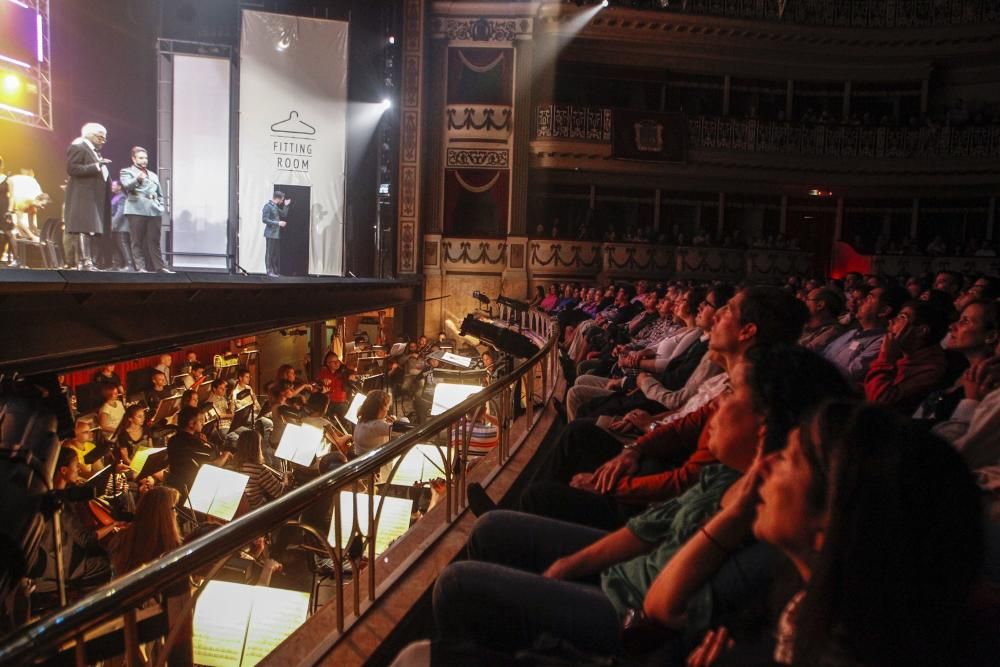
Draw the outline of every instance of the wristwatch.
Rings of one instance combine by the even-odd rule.
[[[638,447],[638,440],[623,444],[623,449],[637,453],[640,451]]]

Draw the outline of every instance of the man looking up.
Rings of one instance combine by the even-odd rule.
[[[824,352],[824,356],[838,367],[856,388],[861,386],[872,362],[878,354],[890,320],[899,309],[908,296],[905,290],[897,286],[873,288],[860,302],[857,312],[858,328],[850,330],[831,342]]]

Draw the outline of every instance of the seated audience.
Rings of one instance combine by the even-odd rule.
[[[911,414],[928,393],[943,382],[947,369],[947,362],[940,342],[948,327],[946,316],[941,310],[928,302],[911,300],[904,305],[890,323],[877,355],[871,365],[864,382],[865,396],[871,402],[891,406],[905,414]]]
[[[613,653],[621,649],[621,623],[628,609],[641,609],[647,592],[657,573],[712,515],[738,497],[741,485],[729,490],[743,472],[747,472],[759,451],[771,452],[783,449],[788,432],[810,411],[830,395],[831,385],[842,384],[839,373],[820,357],[798,348],[778,348],[733,371],[734,392],[724,399],[711,423],[709,449],[721,463],[704,468],[697,483],[679,497],[656,505],[630,520],[626,527],[610,532],[527,514],[496,510],[479,518],[468,541],[470,561],[450,564],[439,577],[434,588],[433,611],[438,636],[457,642],[472,641],[485,647],[513,651],[530,646],[542,634],[552,635],[585,650]],[[789,366],[800,372],[787,373]]]
[[[824,356],[840,368],[844,375],[860,388],[872,362],[878,354],[890,320],[897,312],[906,298],[906,291],[894,286],[886,286],[868,290],[856,308],[856,328],[847,331],[831,342],[823,352]]]
[[[843,333],[843,327],[838,320],[844,308],[844,299],[840,292],[830,287],[812,289],[805,300],[809,316],[799,343],[808,349],[820,353],[835,339]]]
[[[912,665],[977,664],[974,631],[968,622],[983,556],[983,538],[978,491],[961,459],[938,439],[880,408],[865,405],[842,423],[825,410],[792,433],[786,451],[760,461],[740,498],[709,521],[667,565],[643,602],[646,613],[666,626],[679,628],[689,624],[690,614],[685,618],[685,599],[698,597],[697,588],[724,562],[739,559],[744,550],[733,553],[751,530],[756,538],[781,550],[800,584],[773,625],[777,637],[756,638],[772,650],[762,652],[742,638],[733,641],[727,630],[712,631],[692,654],[688,665],[709,665],[708,652],[729,664],[758,664],[768,657],[779,665]],[[717,578],[706,593],[715,593]]]

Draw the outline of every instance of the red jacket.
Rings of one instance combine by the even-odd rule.
[[[701,470],[706,466],[718,462],[707,446],[710,431],[708,425],[717,409],[719,400],[715,399],[679,420],[660,427],[638,439],[635,445],[643,457],[651,456],[676,466],[663,472],[649,475],[622,478],[618,483],[614,496],[621,501],[645,504],[660,501],[678,496],[698,481]]]
[[[865,397],[871,402],[893,406],[908,415],[912,414],[921,401],[936,387],[942,382],[946,373],[947,363],[944,350],[938,344],[932,344],[918,351],[911,356],[905,354],[894,363],[890,362],[884,358],[882,349],[871,365],[864,382]]]
[[[347,393],[345,383],[347,375],[346,368],[342,367],[337,373],[333,373],[325,367],[320,370],[318,377],[319,383],[325,387],[325,390],[330,399],[331,403],[345,403],[347,400]],[[328,380],[329,384],[325,384]]]

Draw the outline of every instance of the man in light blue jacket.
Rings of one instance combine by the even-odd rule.
[[[162,214],[165,209],[162,191],[157,175],[148,168],[148,155],[146,149],[136,146],[131,149],[132,165],[120,171],[120,184],[126,195],[124,211],[128,223],[131,240],[132,253],[136,268],[139,272],[150,271],[165,273],[173,273],[163,258],[161,248],[161,226]]]

